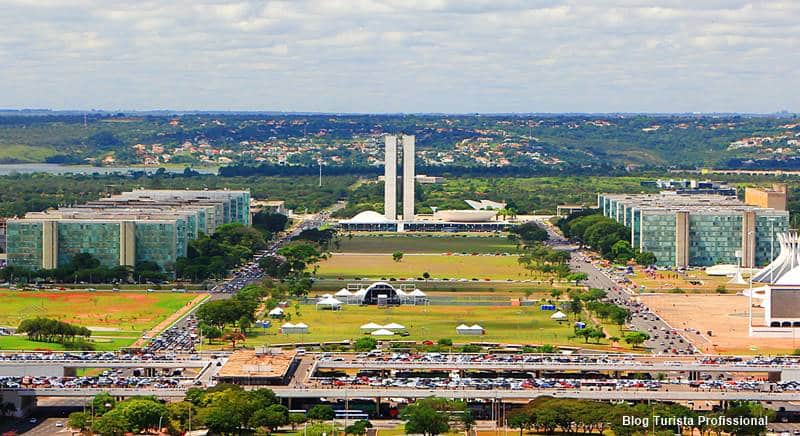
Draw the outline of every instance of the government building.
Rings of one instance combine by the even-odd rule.
[[[166,271],[172,271],[177,258],[186,256],[189,241],[197,238],[200,233],[211,234],[221,225],[231,223],[250,225],[250,191],[212,190],[152,190],[138,189],[87,203],[83,205],[29,213],[22,217],[7,220],[6,240],[8,264],[29,269],[52,269],[68,264],[75,254],[88,253],[98,259],[103,266],[110,267],[122,265],[132,266],[141,261],[153,261]]]
[[[764,190],[749,188],[746,197],[755,199],[750,203],[743,202],[734,196],[711,194],[685,194],[669,191],[653,194],[598,194],[598,207],[605,216],[629,227],[631,231],[630,244],[639,250],[652,252],[656,257],[658,266],[683,267],[741,263],[742,267],[748,268],[767,265],[780,250],[777,235],[786,232],[789,226],[789,212],[785,210],[785,199],[782,203],[774,198],[776,192],[780,194],[780,188]],[[783,210],[773,206],[784,204]]]

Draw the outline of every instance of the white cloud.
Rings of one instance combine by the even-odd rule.
[[[263,110],[472,112],[541,111],[770,111],[786,108],[800,110],[800,76],[794,73],[800,66],[800,1],[690,0],[396,0],[347,0],[239,1],[189,0],[128,2],[120,0],[8,0],[0,17],[0,64],[0,107],[234,109]]]

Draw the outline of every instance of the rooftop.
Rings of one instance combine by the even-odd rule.
[[[757,211],[763,213],[773,213],[777,215],[785,215],[784,211],[747,205],[736,197],[713,194],[683,194],[672,192],[662,192],[657,194],[599,194],[600,196],[613,201],[622,203],[627,206],[642,210],[665,211],[686,211],[698,213],[732,213],[748,211]]]
[[[280,351],[282,350],[264,350],[265,352],[259,353],[255,350],[236,350],[229,358],[217,374],[218,378],[252,377],[267,378],[281,378],[285,376],[296,356],[296,351],[292,350]]]

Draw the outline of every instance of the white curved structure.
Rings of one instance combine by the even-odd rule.
[[[497,215],[497,211],[491,210],[438,210],[433,215],[435,219],[447,222],[483,222],[490,221]]]
[[[356,215],[350,219],[341,221],[342,223],[355,224],[389,224],[397,222],[387,218],[383,215],[377,212],[369,210],[370,211],[364,211]]]
[[[791,231],[777,236],[780,247],[780,253],[772,262],[759,272],[752,277],[753,282],[791,284],[800,285],[800,272],[798,272],[791,277],[783,277],[800,265],[800,237],[797,232]],[[794,280],[794,283],[788,283],[787,280]]]

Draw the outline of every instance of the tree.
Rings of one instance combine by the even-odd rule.
[[[222,339],[225,341],[230,341],[232,348],[236,348],[236,343],[245,341],[246,337],[243,333],[239,332],[230,332],[223,335]]]
[[[210,407],[207,412],[204,419],[207,427],[213,432],[223,434],[231,434],[237,432],[240,427],[240,417],[232,413],[227,408],[219,407]]]
[[[400,251],[396,251],[392,253],[392,259],[396,262],[400,262],[402,259],[404,255],[404,253]]]
[[[77,429],[83,431],[89,428],[91,421],[91,417],[89,413],[85,412],[74,412],[69,414],[68,421],[68,426],[73,429]]]
[[[354,423],[350,425],[345,428],[345,435],[363,435],[367,433],[367,429],[372,427],[372,425],[369,421],[365,420],[359,420]]]
[[[648,266],[655,265],[657,260],[655,255],[651,252],[637,252],[635,258],[638,265],[644,266]]]
[[[318,404],[309,409],[307,413],[307,419],[315,421],[327,421],[332,419],[335,417],[335,413],[332,407],[328,405]]]
[[[190,427],[191,422],[191,428],[199,428],[202,424],[194,404],[188,401],[181,401],[179,402],[166,403],[167,412],[171,426],[179,431],[187,431]]]
[[[632,331],[627,333],[623,337],[625,342],[633,346],[633,347],[637,347],[642,344],[651,337],[647,333],[639,331]]]
[[[92,426],[92,430],[105,436],[122,436],[131,430],[131,424],[126,417],[124,411],[122,410],[113,409],[98,419],[95,419]]]
[[[266,211],[261,211],[253,215],[252,220],[252,226],[257,229],[267,234],[273,234],[284,230],[288,222],[288,217],[283,214]]]
[[[251,321],[248,316],[244,315],[239,319],[238,324],[239,328],[241,332],[242,333],[246,335],[247,334],[247,330],[251,327]]]
[[[297,426],[306,422],[307,420],[305,414],[301,413],[290,413],[288,417],[289,425],[291,425],[292,430],[295,430]]]
[[[567,280],[575,282],[576,287],[578,285],[580,281],[586,280],[588,279],[588,275],[587,274],[582,272],[577,272],[579,273],[575,273],[569,274],[566,278]]]
[[[635,254],[633,249],[628,241],[624,240],[618,240],[611,248],[611,257],[617,262],[621,263],[625,263],[634,258]]]
[[[448,432],[450,428],[448,412],[443,410],[438,410],[433,407],[434,403],[423,399],[407,406],[402,412],[400,416],[406,422],[404,431],[408,434],[436,435]]]
[[[453,343],[452,339],[448,338],[440,338],[437,342],[438,345],[442,346],[446,346],[450,347],[454,344]]]
[[[160,424],[166,423],[164,417],[168,417],[168,411],[165,405],[150,398],[135,398],[119,403],[115,409],[107,413],[107,415],[118,410],[122,413],[129,425],[129,431],[136,433],[144,432],[149,429],[155,428]]]
[[[522,436],[524,430],[529,428],[531,424],[532,416],[522,409],[521,411],[514,413],[510,415],[507,422],[510,427],[519,429],[520,436]]]
[[[427,272],[423,272],[422,277],[426,280],[430,279],[430,273],[426,271]]]
[[[270,433],[282,426],[289,424],[289,414],[288,410],[285,406],[278,404],[273,404],[264,409],[257,410],[250,419],[249,423],[251,427],[263,427],[268,429]]]
[[[375,349],[377,345],[378,341],[374,338],[370,336],[366,336],[360,338],[356,341],[354,346],[356,351],[362,352],[365,351],[369,351]]]
[[[518,236],[521,241],[526,245],[531,245],[531,244],[545,241],[549,239],[549,235],[545,229],[541,227],[535,222],[532,221],[512,227],[509,232]]]

